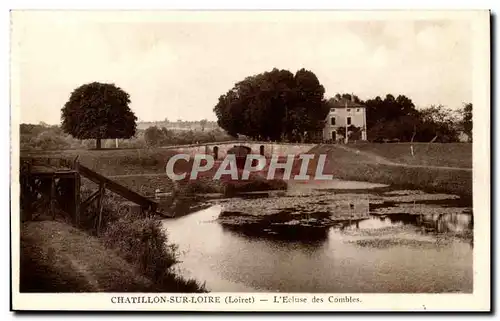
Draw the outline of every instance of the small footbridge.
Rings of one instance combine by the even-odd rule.
[[[103,199],[107,190],[117,194],[141,207],[142,212],[145,216],[157,214],[158,204],[154,201],[106,177],[79,163],[77,157],[73,160],[62,158],[25,158],[21,157],[20,177],[21,219],[25,221],[34,219],[41,214],[50,214],[54,220],[58,214],[70,218],[75,225],[80,225],[80,214],[88,208],[93,202],[97,202],[97,211],[95,221],[97,234],[100,230],[102,219]],[[98,189],[83,199],[81,192],[81,183],[82,177],[86,178],[98,185]]]

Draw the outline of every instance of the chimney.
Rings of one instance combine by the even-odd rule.
[[[354,94],[352,92],[351,94],[351,102],[355,102],[354,98]]]

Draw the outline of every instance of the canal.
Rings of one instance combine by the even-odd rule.
[[[473,276],[473,266],[472,215],[469,208],[456,207],[453,199],[422,193],[392,191],[384,194],[366,193],[335,193],[320,204],[328,203],[329,209],[337,202],[339,211],[348,200],[366,212],[332,224],[302,224],[305,219],[314,220],[309,214],[304,220],[283,221],[278,224],[271,220],[248,224],[225,224],[218,217],[229,206],[233,208],[244,202],[269,209],[261,200],[227,200],[213,203],[210,207],[178,218],[163,220],[168,236],[168,242],[178,245],[181,263],[175,266],[182,276],[195,279],[205,284],[208,290],[214,292],[262,292],[417,293],[472,292]],[[265,200],[274,205],[283,199],[279,195]],[[307,226],[307,233],[302,232]]]

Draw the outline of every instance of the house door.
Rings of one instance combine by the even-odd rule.
[[[336,139],[336,131],[332,131],[331,136],[332,134],[332,139],[335,143]]]

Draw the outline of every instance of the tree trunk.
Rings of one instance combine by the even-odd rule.
[[[410,147],[411,151],[411,155],[414,156],[413,142],[416,135],[416,126],[414,126],[413,134],[411,139],[411,143]]]
[[[101,149],[101,138],[97,138],[96,141],[96,149]]]

